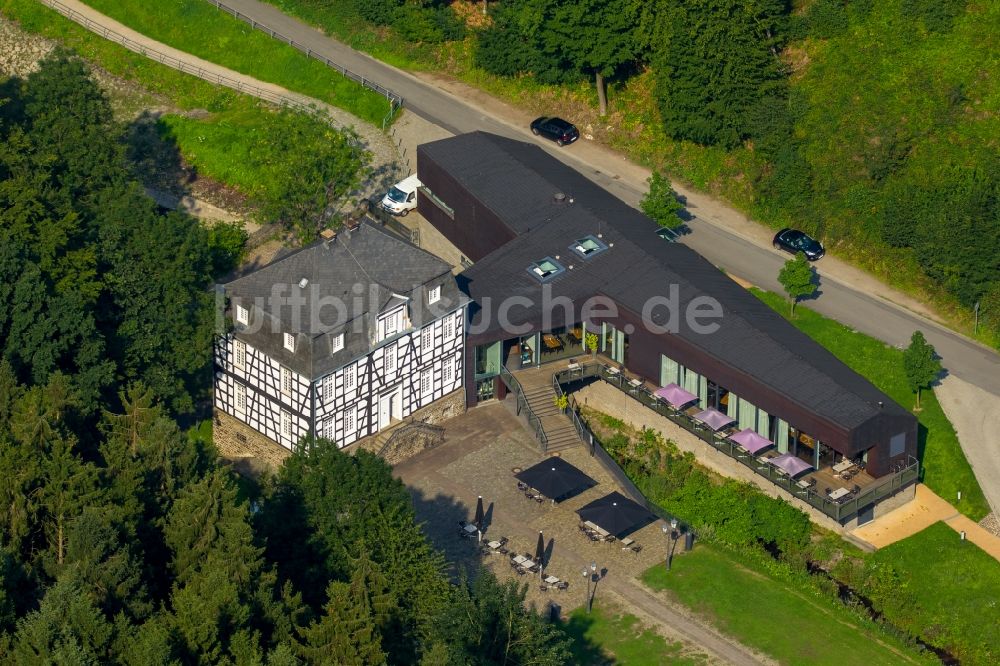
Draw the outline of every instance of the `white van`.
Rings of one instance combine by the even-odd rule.
[[[417,189],[422,186],[416,174],[414,174],[395,184],[384,197],[381,203],[382,208],[395,215],[404,216],[411,210],[417,207]]]

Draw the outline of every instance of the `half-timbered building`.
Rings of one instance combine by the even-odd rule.
[[[363,223],[295,252],[224,286],[233,330],[217,339],[215,351],[215,401],[217,428],[229,426],[238,442],[246,443],[257,434],[289,451],[306,437],[325,437],[345,447],[379,432],[448,396],[462,398],[466,304],[447,263],[380,228]]]

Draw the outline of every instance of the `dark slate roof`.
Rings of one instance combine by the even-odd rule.
[[[469,296],[484,307],[475,311],[471,329],[481,328],[483,338],[503,337],[497,317],[499,304],[508,296],[528,296],[533,306],[511,308],[512,323],[541,327],[543,288],[554,297],[566,296],[579,305],[598,293],[639,315],[645,303],[654,296],[667,296],[671,285],[677,285],[681,312],[697,296],[711,297],[718,301],[724,313],[714,334],[696,333],[680,318],[677,335],[727,365],[745,373],[819,415],[850,429],[880,414],[879,401],[885,404],[880,412],[907,413],[892,400],[690,248],[658,238],[655,222],[533,145],[477,131],[422,146],[422,150],[521,234],[462,273],[458,278]],[[557,258],[568,270],[543,285],[527,272],[528,265],[547,256]],[[588,234],[599,235],[610,248],[584,261],[568,249],[574,240]],[[555,203],[553,193],[567,194],[565,203]],[[553,328],[567,323],[557,319],[544,328]]]
[[[332,241],[321,241],[291,253],[252,273],[227,284],[225,290],[233,304],[252,304],[251,326],[244,328],[237,325],[236,335],[298,373],[317,379],[376,347],[374,331],[378,315],[405,303],[412,326],[416,328],[464,304],[468,299],[459,291],[448,263],[373,224],[363,223],[354,230],[344,230]],[[426,288],[441,285],[441,300],[432,307],[427,303]],[[284,332],[296,334],[296,350],[294,354],[283,348]],[[332,341],[342,333],[346,334],[344,350],[332,354]]]

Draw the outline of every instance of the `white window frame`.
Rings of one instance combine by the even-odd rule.
[[[432,370],[426,369],[420,373],[419,382],[419,388],[421,397],[426,398],[432,395],[433,391],[433,375]]]
[[[449,314],[444,318],[443,323],[443,337],[445,342],[448,342],[454,335],[453,319],[453,315]]]
[[[421,348],[424,353],[429,353],[433,344],[433,333],[432,326],[426,326],[421,333]]]
[[[428,303],[431,304],[435,303],[439,301],[441,297],[441,285],[437,285],[428,289]]]
[[[322,398],[324,403],[328,403],[333,401],[335,393],[335,375],[331,374],[324,378],[322,385]]]
[[[384,348],[383,355],[383,368],[386,375],[388,376],[396,373],[398,362],[397,351],[394,343]]]
[[[344,416],[344,434],[345,436],[356,431],[356,410],[352,408],[345,411]]]
[[[331,353],[336,353],[344,349],[345,343],[345,333],[341,333],[331,339]]]
[[[291,333],[285,332],[283,335],[283,345],[285,349],[293,353],[295,352],[295,335]]]
[[[355,367],[352,363],[344,368],[344,387],[345,391],[354,390],[356,385],[356,378]]]
[[[235,307],[235,318],[236,322],[242,325],[248,325],[249,319],[249,309],[241,305],[237,304]]]
[[[238,339],[234,339],[233,348],[233,364],[236,369],[242,370],[246,370],[246,365],[247,347],[245,342]]]
[[[237,382],[234,385],[234,408],[237,414],[245,416],[247,411],[247,387],[241,383]]]
[[[279,424],[279,436],[285,438],[283,437],[291,438],[293,433],[292,420],[292,414],[288,411],[283,409],[280,411]]]
[[[288,368],[280,365],[280,391],[283,396],[291,396],[293,391],[293,382],[292,371]]]
[[[449,384],[451,384],[454,380],[454,372],[455,370],[454,359],[450,358],[447,358],[442,361],[442,389],[445,390]]]

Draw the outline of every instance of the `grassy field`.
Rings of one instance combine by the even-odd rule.
[[[87,0],[90,6],[153,39],[242,73],[318,99],[343,109],[376,126],[380,126],[389,109],[387,100],[315,60],[224,13],[202,0],[164,0],[154,3],[137,0]]]
[[[885,615],[895,623],[921,627],[922,637],[937,644],[952,646],[951,650],[963,663],[996,664],[1000,659],[1000,648],[997,643],[1000,626],[1000,563],[970,542],[959,540],[953,529],[942,523],[937,523],[918,534],[878,551],[869,557],[873,562],[890,565],[902,573],[909,603],[884,608]]]
[[[573,663],[583,666],[619,664],[623,666],[659,666],[666,664],[680,666],[709,663],[704,653],[686,651],[682,643],[670,642],[653,630],[645,626],[633,615],[624,612],[616,605],[602,602],[596,598],[592,612],[588,614],[583,608],[575,610],[564,627],[573,638]]]
[[[978,521],[990,512],[989,506],[962,450],[955,432],[932,391],[923,391],[921,400],[922,410],[916,413],[919,423],[919,442],[923,481],[929,488],[971,518]],[[856,332],[801,305],[796,308],[796,315],[792,323],[904,407],[913,407],[914,395],[908,388],[902,364],[902,351],[864,334]],[[754,289],[753,293],[783,316],[788,317],[788,302],[779,295]],[[962,491],[962,501],[956,501],[958,491]]]
[[[173,70],[99,37],[33,0],[0,0],[0,14],[19,23],[22,29],[59,42],[77,53],[89,62],[141,89],[142,104],[168,109],[158,122],[157,129],[166,147],[175,146],[181,156],[201,174],[236,188],[246,195],[266,195],[271,179],[267,177],[277,165],[289,162],[273,147],[279,143],[269,139],[282,131],[278,116],[271,108],[256,99]]]
[[[800,591],[781,581],[745,567],[737,558],[704,543],[691,552],[675,559],[669,574],[661,565],[644,573],[643,581],[654,590],[666,590],[677,600],[706,618],[721,630],[742,642],[771,656],[783,664],[809,664],[813,666],[871,666],[875,664],[901,664],[934,663],[933,659],[919,653],[900,642],[876,636],[844,607],[832,601]]]

